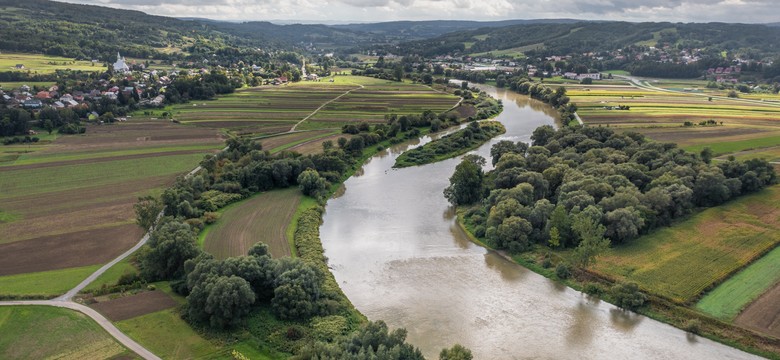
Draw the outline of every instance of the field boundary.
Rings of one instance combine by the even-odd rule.
[[[287,133],[291,133],[295,132],[297,127],[304,122],[310,118],[315,115],[322,109],[329,104],[347,95],[356,90],[362,89],[365,87],[360,84],[353,84],[358,86],[357,88],[353,88],[334,98],[324,103],[307,116],[302,119],[295,124]]]

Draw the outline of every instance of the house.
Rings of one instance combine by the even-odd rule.
[[[47,91],[40,91],[34,96],[38,99],[43,100],[51,99],[51,96],[49,92]]]
[[[75,107],[79,105],[79,103],[77,101],[73,100],[67,100],[62,102],[69,107]]]
[[[25,92],[29,92],[31,90],[30,86],[26,85],[22,85],[20,88],[21,91]]]
[[[66,93],[60,97],[60,101],[66,102],[67,101],[74,100],[73,96],[69,94]]]
[[[42,108],[43,104],[41,100],[37,99],[28,99],[30,100],[25,100],[22,104],[23,107],[27,109],[38,109]]]
[[[25,69],[25,66],[22,64],[16,64],[15,67],[15,69],[20,70]]]
[[[57,109],[61,109],[66,107],[65,106],[64,103],[60,101],[55,101],[52,106]]]

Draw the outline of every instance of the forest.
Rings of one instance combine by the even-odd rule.
[[[550,126],[542,126],[533,131],[531,147],[521,142],[502,141],[491,148],[491,161],[495,169],[484,174],[479,160],[469,156],[456,169],[444,194],[452,204],[471,206],[464,219],[475,230],[475,235],[486,240],[493,247],[514,252],[524,252],[534,244],[561,247],[576,248],[590,234],[596,233],[618,246],[701,208],[716,206],[745,194],[752,193],[777,182],[775,170],[767,161],[759,159],[712,162],[712,152],[707,148],[699,154],[688,153],[671,143],[654,142],[637,133],[617,133],[606,127],[565,127],[556,131]]]

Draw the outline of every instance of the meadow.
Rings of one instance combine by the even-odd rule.
[[[780,187],[774,186],[759,193],[746,196],[718,207],[706,209],[670,227],[661,229],[608,251],[606,255],[600,257],[594,269],[598,273],[619,280],[634,281],[647,291],[667,298],[678,303],[690,304],[696,301],[703,292],[714,287],[780,243],[780,210],[777,206],[780,201]]]
[[[0,277],[0,297],[33,297],[52,298],[63,294],[80,283],[84,279],[98,269],[101,265],[93,265],[88,266],[49,271],[19,274]]]
[[[43,306],[2,306],[0,310],[0,331],[3,335],[0,339],[0,358],[7,359],[69,359],[100,358],[104,359],[115,358],[136,358],[135,354],[127,350],[117,342],[96,323],[86,316],[78,312],[66,309]]]
[[[39,73],[51,73],[57,70],[63,70],[68,69],[72,70],[93,71],[104,71],[103,62],[93,63],[90,61],[77,60],[69,58],[39,54],[13,53],[2,53],[0,56],[0,71],[17,71]],[[25,65],[23,69],[15,69],[17,64]]]

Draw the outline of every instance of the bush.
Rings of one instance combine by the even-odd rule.
[[[690,333],[695,334],[700,334],[701,328],[702,325],[700,320],[696,319],[690,319],[685,323],[684,328],[684,330]]]
[[[631,283],[619,284],[612,287],[610,293],[615,302],[615,305],[623,309],[631,310],[635,310],[644,305],[647,300],[647,296],[640,291],[636,283],[630,282]]]
[[[569,265],[564,263],[560,263],[556,268],[555,273],[556,271],[556,276],[561,279],[568,279],[571,275],[571,270]]]
[[[604,292],[604,288],[600,285],[596,283],[586,283],[583,289],[583,292],[589,295],[595,296],[599,296],[603,294]]]

